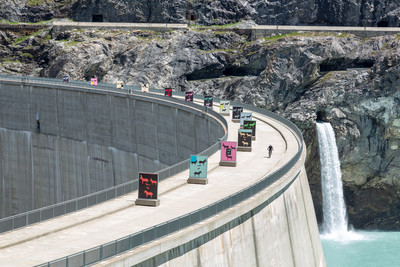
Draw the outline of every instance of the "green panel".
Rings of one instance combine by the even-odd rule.
[[[208,157],[206,156],[201,156],[191,155],[190,160],[190,164],[189,177],[192,178],[207,178],[207,169]]]

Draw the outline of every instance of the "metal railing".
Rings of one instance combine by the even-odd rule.
[[[159,238],[163,237],[183,229],[189,226],[209,218],[221,212],[262,191],[278,180],[292,169],[299,160],[304,150],[302,133],[293,123],[286,119],[266,110],[245,104],[231,102],[232,105],[242,106],[251,111],[256,112],[274,119],[291,129],[297,140],[299,148],[297,152],[286,164],[275,171],[269,174],[251,186],[233,194],[207,206],[189,213],[130,235],[96,247],[46,263],[36,266],[82,266],[89,265],[128,251]],[[72,210],[79,206],[85,206],[93,203],[99,199],[102,201],[125,194],[123,192],[137,190],[137,181],[132,181],[103,191],[70,201],[73,205],[68,202],[64,203],[65,207],[54,209],[60,212],[63,210]],[[188,169],[189,163],[189,159],[158,172],[164,179],[175,173]],[[220,142],[217,142],[205,151],[203,151],[204,155],[211,155],[220,149]],[[112,86],[105,86],[105,90],[110,90]],[[222,140],[226,140],[227,134],[225,134]],[[215,116],[223,118],[216,112]],[[190,103],[184,103],[188,105],[193,105]],[[270,198],[277,197],[275,195]],[[38,217],[33,215],[30,217]]]
[[[49,262],[37,266],[37,267],[74,266],[83,266],[90,265],[103,260],[131,250],[157,239],[166,236],[209,218],[223,211],[228,209],[262,191],[282,177],[292,169],[299,160],[304,150],[302,132],[292,123],[286,119],[270,112],[259,108],[244,105],[250,110],[270,117],[289,127],[294,133],[298,142],[299,148],[297,152],[285,165],[268,175],[251,186],[233,194],[207,206],[184,215],[146,229],[141,231],[90,249]],[[268,201],[271,201],[283,192],[281,191],[274,194]],[[241,104],[232,102],[235,105],[243,105]]]

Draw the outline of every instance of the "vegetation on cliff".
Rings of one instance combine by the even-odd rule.
[[[342,168],[346,201],[350,223],[359,228],[400,230],[400,224],[400,90],[400,39],[398,35],[364,38],[342,33],[323,33],[295,32],[251,40],[247,34],[233,31],[224,27],[204,28],[192,27],[188,30],[159,33],[148,31],[104,30],[84,30],[80,29],[60,31],[50,27],[23,36],[13,31],[0,31],[0,73],[60,78],[67,73],[72,79],[89,80],[93,75],[105,82],[124,80],[126,84],[148,83],[155,88],[173,87],[179,90],[192,90],[200,94],[209,94],[259,106],[278,113],[292,120],[303,130],[308,150],[307,169],[318,218],[321,219],[321,195],[318,145],[316,139],[315,120],[329,120],[335,129]],[[275,1],[240,1],[240,7],[226,7],[233,1],[206,1],[204,7],[192,0],[190,10],[196,13],[197,24],[211,25],[236,22],[244,18],[267,24],[303,24],[350,25],[381,26],[399,26],[398,12],[400,4],[395,4],[390,1],[352,1],[340,6],[341,1],[324,1],[313,9],[315,1],[303,1],[296,12],[282,15],[289,6],[270,10],[268,5]],[[111,10],[122,10],[119,18],[134,18],[140,21],[156,21],[155,18],[171,22],[186,22],[187,1],[178,1],[174,8],[166,1],[150,12],[137,1],[118,1],[120,7],[115,9],[116,1],[68,0],[62,1],[40,0],[17,0],[7,1],[0,3],[0,19],[35,22],[56,17],[67,17],[90,21],[95,13],[110,11],[106,13],[110,22],[116,13]],[[365,4],[374,7],[374,12],[365,10]],[[335,10],[322,16],[321,9],[326,11]],[[334,14],[340,11],[344,13],[334,19]],[[157,1],[148,1],[149,6]],[[390,8],[392,12],[382,12]],[[134,10],[136,17],[131,16]]]

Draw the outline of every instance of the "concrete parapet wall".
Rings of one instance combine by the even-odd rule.
[[[94,28],[92,29],[108,30],[112,29],[113,30],[120,30],[133,31],[135,30],[161,32],[168,32],[172,30],[183,30],[188,28],[188,24],[181,24],[159,23],[121,23],[99,22],[67,22],[53,21],[53,31],[57,33],[61,31],[77,29],[77,28],[84,29],[89,29]]]
[[[274,34],[287,34],[295,32],[303,31],[310,32],[332,32],[353,34],[357,36],[364,37],[371,37],[387,35],[400,33],[400,28],[388,28],[366,27],[342,27],[338,26],[334,27],[330,26],[300,26],[278,25],[260,25],[252,27],[251,39],[255,40],[259,38],[270,36]]]
[[[224,135],[224,130],[218,122],[198,110],[142,96],[111,93],[105,94],[97,91],[70,87],[60,88],[56,86],[13,82],[0,82],[0,155],[1,159],[0,170],[0,218],[68,200],[136,179],[139,171],[154,172],[186,159],[192,154],[196,154],[207,148]],[[40,132],[38,132],[36,118],[38,113],[40,121]]]
[[[400,28],[390,27],[358,27],[336,26],[322,26],[280,25],[259,25],[247,28],[224,27],[223,31],[232,31],[239,34],[251,36],[251,40],[254,40],[274,34],[286,34],[299,31],[318,32],[336,32],[352,34],[363,37],[372,37],[400,33]],[[114,23],[100,22],[96,23],[90,22],[75,22],[53,21],[53,28],[56,33],[57,32],[79,28],[89,29],[90,28],[101,29],[105,30],[110,29],[127,30],[131,31],[136,30],[149,30],[157,32],[165,32],[173,30],[184,30],[189,28],[188,24],[148,23]],[[213,30],[220,31],[222,28],[214,27],[204,27],[200,26],[196,29],[205,30]]]

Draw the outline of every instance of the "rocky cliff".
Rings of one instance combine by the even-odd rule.
[[[72,79],[87,80],[94,75],[106,82],[124,81],[128,84],[148,83],[154,87],[172,87],[182,91],[191,89],[200,94],[209,94],[255,105],[277,112],[295,122],[304,132],[308,150],[307,169],[318,217],[321,221],[321,196],[319,156],[314,122],[318,119],[331,122],[335,129],[339,150],[350,223],[359,228],[400,230],[400,173],[399,62],[399,35],[368,38],[363,38],[343,33],[312,33],[300,32],[284,35],[277,35],[251,41],[248,35],[222,27],[205,30],[192,29],[165,33],[158,33],[147,31],[85,30],[57,31],[46,29],[29,36],[21,36],[10,31],[0,32],[0,74],[19,74],[58,78],[68,74]],[[0,18],[16,21],[36,21],[58,17],[67,17],[90,22],[95,14],[107,21],[172,22],[185,22],[188,14],[200,24],[221,24],[234,22],[244,18],[251,20],[245,25],[260,24],[298,24],[388,26],[399,26],[399,4],[384,0],[328,1],[323,0],[291,1],[174,1],[174,5],[166,1],[127,1],[65,0],[61,1],[43,0],[8,0],[0,2]]]
[[[138,22],[155,22],[186,23],[188,18],[196,23],[204,25],[219,25],[237,22],[241,20],[252,20],[258,24],[302,25],[366,26],[400,27],[400,2],[389,0],[274,0],[267,1],[261,0],[212,0],[177,0],[173,1],[159,0],[134,1],[128,0],[3,0],[0,4],[0,17],[12,21],[36,22],[57,17],[69,18],[79,21]]]
[[[342,33],[318,33],[300,32],[284,35],[278,35],[251,41],[247,35],[238,34],[224,28],[210,30],[190,30],[159,33],[147,31],[121,31],[77,30],[56,32],[44,30],[23,39],[10,32],[0,32],[0,49],[1,53],[0,74],[20,74],[59,78],[67,74],[73,79],[86,80],[95,75],[105,82],[114,83],[118,80],[124,80],[126,84],[148,83],[153,87],[163,88],[171,86],[182,91],[190,89],[199,94],[212,94],[216,96],[256,105],[281,114],[296,123],[304,133],[308,149],[307,170],[318,216],[321,220],[321,196],[319,156],[315,125],[317,119],[331,122],[335,129],[339,150],[350,223],[356,228],[379,229],[400,229],[400,112],[399,104],[400,100],[400,39],[398,35],[369,38],[362,38]]]

